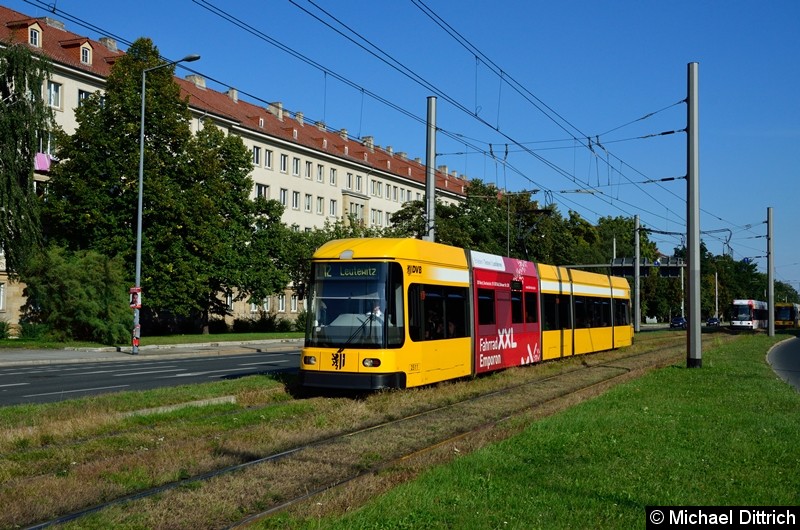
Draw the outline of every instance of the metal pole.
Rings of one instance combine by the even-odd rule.
[[[634,332],[638,333],[640,331],[641,319],[641,300],[640,277],[640,231],[640,223],[638,213],[634,218],[635,228],[634,232],[635,236],[634,278],[635,297],[634,318]]]
[[[775,334],[775,310],[774,287],[774,268],[773,229],[773,208],[768,206],[767,225],[767,246],[768,288],[768,335],[773,338]]]
[[[702,367],[701,323],[700,318],[700,237],[699,214],[699,107],[698,96],[699,92],[698,73],[698,63],[688,63],[687,130],[687,261],[688,271],[687,300],[688,304],[687,319],[687,368]]]
[[[141,275],[142,241],[143,197],[144,145],[145,117],[145,102],[146,74],[150,71],[171,66],[181,62],[191,62],[199,59],[200,55],[188,55],[182,59],[142,70],[141,89],[141,111],[140,122],[138,186],[137,223],[135,270],[135,292],[139,302],[134,307],[132,341],[132,348],[131,353],[135,355],[139,354],[139,343],[141,335],[139,304],[141,300]]]
[[[436,97],[428,96],[427,115],[426,184],[426,231],[422,239],[429,241],[435,241],[435,172],[436,156],[435,152],[436,136]]]

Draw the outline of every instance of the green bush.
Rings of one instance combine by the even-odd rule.
[[[10,325],[8,322],[4,321],[0,321],[0,339],[8,339],[10,336]]]
[[[20,339],[34,340],[38,341],[46,339],[50,336],[49,329],[46,324],[29,322],[21,322],[20,325],[21,330],[20,335]]]
[[[40,324],[49,330],[49,337],[55,340],[81,340],[112,344],[127,342],[130,337],[129,324],[132,316],[128,301],[128,291],[121,259],[107,257],[93,251],[70,252],[62,248],[52,247],[45,253],[32,259],[21,276],[26,285],[25,294],[27,301],[23,308],[22,320],[32,325]],[[23,336],[27,332],[23,325]]]

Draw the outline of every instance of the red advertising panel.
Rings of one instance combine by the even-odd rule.
[[[472,273],[474,277],[475,337],[475,371],[479,373],[537,362],[541,360],[538,284],[535,266],[532,262],[471,251]]]

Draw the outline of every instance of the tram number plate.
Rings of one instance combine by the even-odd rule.
[[[413,372],[418,371],[420,370],[420,366],[419,363],[411,363],[409,369],[409,371]]]

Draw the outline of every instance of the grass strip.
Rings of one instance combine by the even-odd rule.
[[[420,479],[403,485],[345,516],[303,520],[284,513],[260,523],[262,528],[478,528],[631,528],[644,526],[646,505],[797,505],[800,501],[800,453],[795,449],[800,436],[800,394],[777,378],[764,359],[768,348],[783,337],[749,336],[703,353],[703,368],[690,369],[677,365],[655,372],[559,414],[531,424],[524,433],[427,472]]]

